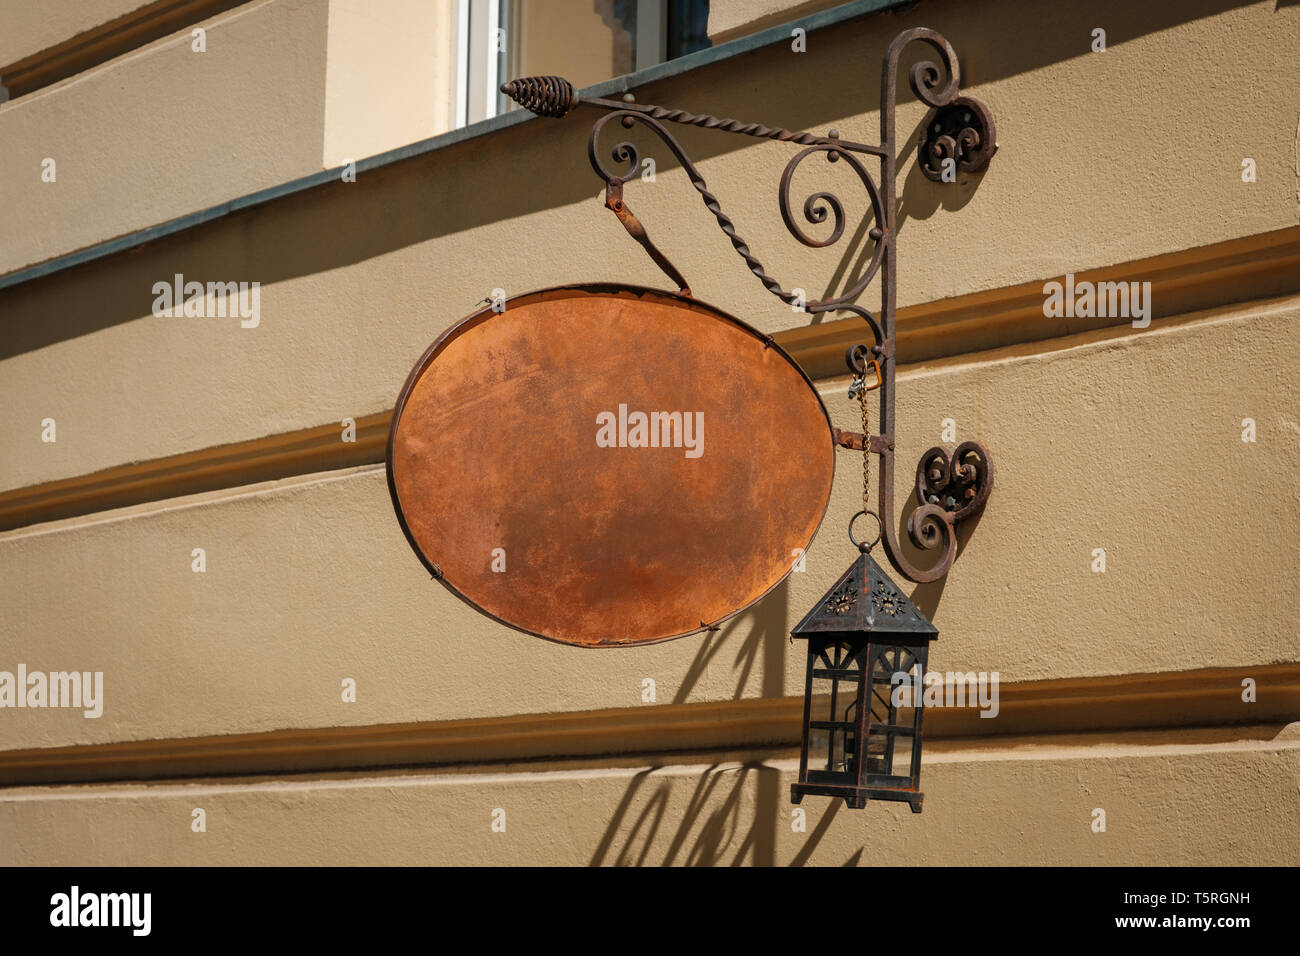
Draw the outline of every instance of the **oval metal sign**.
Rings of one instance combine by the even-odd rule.
[[[829,501],[835,454],[829,417],[813,385],[782,349],[747,325],[705,304],[671,293],[624,286],[588,286],[545,290],[510,299],[501,313],[485,307],[442,334],[413,369],[397,401],[388,443],[388,481],[396,511],[409,542],[433,575],[466,602],[513,628],[556,641],[580,646],[627,646],[668,640],[711,628],[757,601],[781,581],[811,543]]]

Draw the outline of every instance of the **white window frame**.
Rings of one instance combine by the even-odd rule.
[[[459,128],[468,124],[468,98],[469,66],[467,54],[469,49],[469,28],[470,0],[457,0],[456,7],[457,32],[454,52],[455,56],[454,70],[455,74],[455,127]]]
[[[513,38],[507,35],[506,51],[496,52],[496,31],[509,23],[519,4],[543,0],[456,0],[456,128],[504,113],[506,105],[498,86],[507,78],[502,75],[509,62]],[[635,41],[634,69],[638,71],[665,61],[666,56],[668,0],[637,0],[637,27]],[[646,25],[654,25],[655,29],[646,29]]]

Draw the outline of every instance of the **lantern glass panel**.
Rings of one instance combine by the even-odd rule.
[[[808,746],[810,772],[824,782],[856,783],[858,748],[857,741],[858,699],[866,653],[866,644],[831,639],[815,649],[811,688],[813,699]]]
[[[913,786],[919,766],[916,736],[919,732],[920,709],[911,705],[919,703],[923,689],[924,666],[928,648],[920,646],[873,644],[871,648],[867,773],[869,786],[907,788]]]

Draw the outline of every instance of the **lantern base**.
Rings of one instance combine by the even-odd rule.
[[[922,792],[860,787],[846,785],[792,783],[791,788],[791,804],[800,804],[804,795],[824,796],[843,799],[850,809],[864,809],[868,800],[886,800],[909,803],[913,813],[921,813],[924,796]]]

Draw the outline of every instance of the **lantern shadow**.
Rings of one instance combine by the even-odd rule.
[[[629,826],[625,825],[654,774],[664,768],[653,767],[638,773],[623,795],[591,859],[590,865],[671,865],[704,866],[753,864],[772,865],[775,857],[775,800],[780,791],[780,771],[756,762],[748,762],[738,767],[711,764],[699,774],[681,815],[669,828],[664,826],[673,797],[673,787],[668,781],[660,782],[644,801]],[[755,810],[749,825],[744,826],[745,791],[751,784],[757,788]],[[662,856],[655,851],[662,846]]]
[[[666,770],[684,763],[683,757],[638,772],[625,790],[591,858],[589,864],[625,866],[656,865],[712,866],[717,865],[776,865],[777,828],[790,819],[783,809],[790,795],[780,770],[755,758],[725,765],[715,760],[700,770],[679,813],[673,803],[682,801],[673,780],[663,779]],[[741,699],[761,661],[761,698],[770,699],[784,697],[784,671],[789,633],[789,582],[787,578],[749,611],[704,637],[674,697],[674,704],[686,703],[710,666],[740,638],[731,661],[736,683],[732,699]],[[790,865],[804,866],[828,832],[841,804],[834,800],[808,835]],[[856,865],[860,851],[844,865]]]
[[[807,865],[814,851],[829,830],[834,819],[844,804],[841,799],[832,799],[827,809],[822,815],[813,831],[809,834],[800,850],[792,860],[789,866],[796,867],[802,867]],[[846,865],[856,865],[855,858],[860,857],[861,849]]]
[[[666,767],[653,767],[639,772],[627,787],[589,862],[592,866],[659,866],[776,865],[776,828],[784,821],[781,806],[784,789],[780,770],[756,761],[736,766],[713,763],[701,771],[679,816],[672,816],[673,786],[666,780],[649,790],[653,777]],[[829,832],[843,805],[841,800],[831,801],[788,865],[805,867]],[[756,789],[752,815],[746,823],[746,790]],[[842,866],[860,866],[863,849],[858,849]]]
[[[782,791],[780,770],[749,759],[740,765],[711,763],[700,774],[681,814],[669,816],[674,788],[670,781],[660,782],[646,795],[657,774],[672,765],[660,765],[638,773],[627,787],[590,861],[592,865],[773,865]],[[784,667],[789,625],[789,583],[784,580],[752,608],[704,637],[673,698],[676,704],[686,703],[712,664],[740,638],[730,663],[736,683],[731,699],[742,699],[761,662],[760,695],[764,699],[784,697]],[[752,817],[745,823],[749,801],[744,799],[748,789],[754,788]]]

